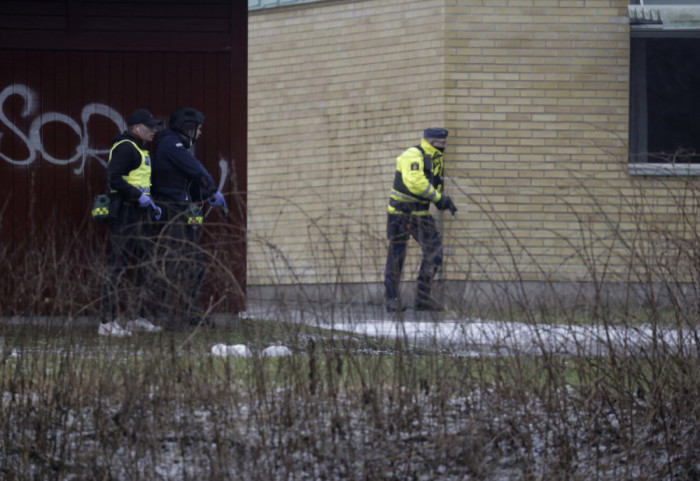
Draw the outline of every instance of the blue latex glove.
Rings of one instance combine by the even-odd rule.
[[[162,216],[162,212],[161,208],[154,204],[154,212],[153,216],[155,220],[160,220],[161,216]]]
[[[142,193],[138,199],[138,200],[140,207],[145,208],[152,207],[155,211],[156,207],[149,195]]]
[[[210,204],[215,207],[226,207],[226,203],[223,195],[222,193],[217,191],[209,201]]]

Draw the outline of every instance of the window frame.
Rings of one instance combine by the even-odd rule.
[[[689,176],[700,176],[700,163],[686,163],[658,162],[650,161],[649,151],[647,147],[648,137],[646,93],[647,85],[646,57],[645,50],[638,48],[632,49],[632,41],[641,38],[650,39],[673,38],[695,38],[700,39],[700,25],[685,25],[679,26],[663,24],[663,4],[655,3],[652,8],[660,10],[661,15],[649,15],[640,21],[638,17],[633,21],[632,1],[629,12],[630,18],[630,56],[629,79],[629,115],[628,170],[631,175],[654,175],[668,176],[672,175]],[[697,8],[700,14],[700,5],[694,3],[691,8]],[[645,2],[648,7],[650,2]],[[636,3],[638,9],[640,4]]]

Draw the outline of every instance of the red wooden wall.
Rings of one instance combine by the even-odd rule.
[[[207,116],[203,137],[196,146],[196,156],[203,161],[217,183],[222,182],[231,208],[230,219],[217,218],[224,228],[211,227],[206,236],[218,238],[217,249],[223,248],[240,287],[240,295],[231,297],[222,310],[237,311],[244,309],[245,295],[246,154],[247,4],[244,0],[170,1],[145,0],[140,2],[71,0],[55,1],[0,1],[0,193],[0,242],[6,257],[30,244],[27,236],[46,235],[47,239],[67,235],[48,219],[60,219],[59,225],[70,226],[73,232],[96,230],[86,224],[92,196],[105,190],[103,175],[113,136],[126,128],[124,118],[135,108],[146,108],[165,121],[177,107],[190,106],[201,110]],[[2,273],[4,294],[9,293],[13,280],[11,273]],[[32,229],[32,223],[49,227],[49,231]],[[226,236],[229,242],[221,243],[221,236]]]

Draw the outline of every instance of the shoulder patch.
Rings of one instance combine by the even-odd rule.
[[[416,171],[420,170],[420,167],[419,162],[412,162],[411,165],[411,169],[412,171]]]

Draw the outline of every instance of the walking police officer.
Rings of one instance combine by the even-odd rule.
[[[442,262],[442,240],[434,219],[429,212],[430,203],[434,203],[439,210],[448,210],[454,215],[457,209],[453,202],[443,191],[444,160],[443,155],[447,141],[448,131],[443,128],[429,128],[424,131],[420,144],[406,150],[397,159],[395,175],[387,209],[387,235],[389,242],[385,271],[385,307],[388,312],[399,312],[405,310],[406,306],[402,304],[399,295],[399,284],[405,260],[408,240],[411,236],[419,243],[422,251],[422,259],[418,276],[415,309],[421,311],[440,311],[444,308],[432,295],[432,281]]]

